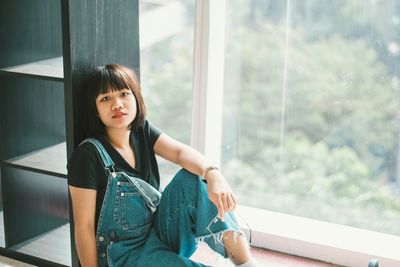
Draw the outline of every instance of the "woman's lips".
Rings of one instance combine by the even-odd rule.
[[[114,113],[115,114],[111,117],[114,118],[119,118],[125,115],[128,115],[125,113],[121,112],[118,112]]]

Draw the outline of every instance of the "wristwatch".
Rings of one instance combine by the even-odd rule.
[[[204,180],[207,180],[205,177],[209,171],[214,170],[218,170],[220,169],[216,166],[212,165],[210,166],[209,166],[206,168],[201,176],[202,176]]]

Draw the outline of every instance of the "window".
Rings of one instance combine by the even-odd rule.
[[[143,0],[139,2],[140,8],[140,30],[141,66],[140,73],[143,92],[148,111],[148,117],[150,121],[164,132],[178,140],[185,143],[190,143],[192,94],[193,58],[194,1],[185,0],[169,1],[147,1]],[[176,172],[177,168],[159,158],[161,176],[170,178]]]
[[[382,232],[400,236],[400,133],[400,16],[400,3],[396,1],[321,1],[233,0],[226,2],[226,33],[222,149],[221,161],[224,172],[239,195],[241,203],[254,207]]]

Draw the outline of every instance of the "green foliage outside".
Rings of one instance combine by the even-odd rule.
[[[400,44],[400,1],[291,1],[288,50],[285,46],[287,1],[247,0],[228,1],[227,19],[225,87],[224,100],[224,131],[222,141],[223,159],[223,172],[238,193],[241,203],[271,210],[400,235],[400,208],[398,159],[400,151],[400,91],[399,80],[400,54],[387,48],[392,44]],[[188,142],[189,133],[181,130],[190,128],[191,89],[193,28],[188,28],[185,32],[156,45],[153,49],[147,71],[153,76],[146,101],[150,103],[151,116],[161,128],[184,142]],[[285,80],[285,65],[287,69],[287,75]]]
[[[384,27],[379,16],[393,14],[395,8],[400,12],[400,5],[376,7],[369,3],[362,4],[358,1],[333,1],[336,6],[320,1],[291,1],[289,36],[288,48],[285,47],[287,29],[286,20],[286,1],[252,1],[252,5],[246,5],[244,1],[236,1],[228,15],[237,25],[228,29],[225,99],[224,171],[240,193],[241,201],[252,206],[400,235],[400,198],[389,179],[398,179],[396,160],[399,156],[400,114],[399,86],[393,85],[399,78],[398,56],[388,57],[387,42],[398,42],[393,32],[400,32],[399,26]],[[287,56],[287,78],[284,83],[285,56]]]

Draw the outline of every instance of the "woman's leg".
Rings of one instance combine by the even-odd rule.
[[[229,257],[236,265],[239,265],[248,262],[252,259],[252,256],[250,252],[248,243],[244,235],[237,235],[235,238],[234,232],[225,232],[223,238],[223,242]]]
[[[247,243],[233,214],[229,213],[225,215],[225,221],[223,222],[217,218],[217,210],[214,204],[208,199],[207,186],[199,177],[183,169],[181,169],[175,176],[163,193],[154,222],[154,228],[161,241],[165,243],[172,251],[184,257],[190,257],[196,249],[198,241],[204,241],[213,249],[225,257],[230,256],[237,265],[247,261],[251,257]]]
[[[193,261],[186,257],[180,255],[170,249],[165,243],[161,241],[153,228],[150,232],[145,245],[144,246],[137,264],[134,266],[141,267],[163,267],[167,266],[182,267],[206,267],[208,266]]]

